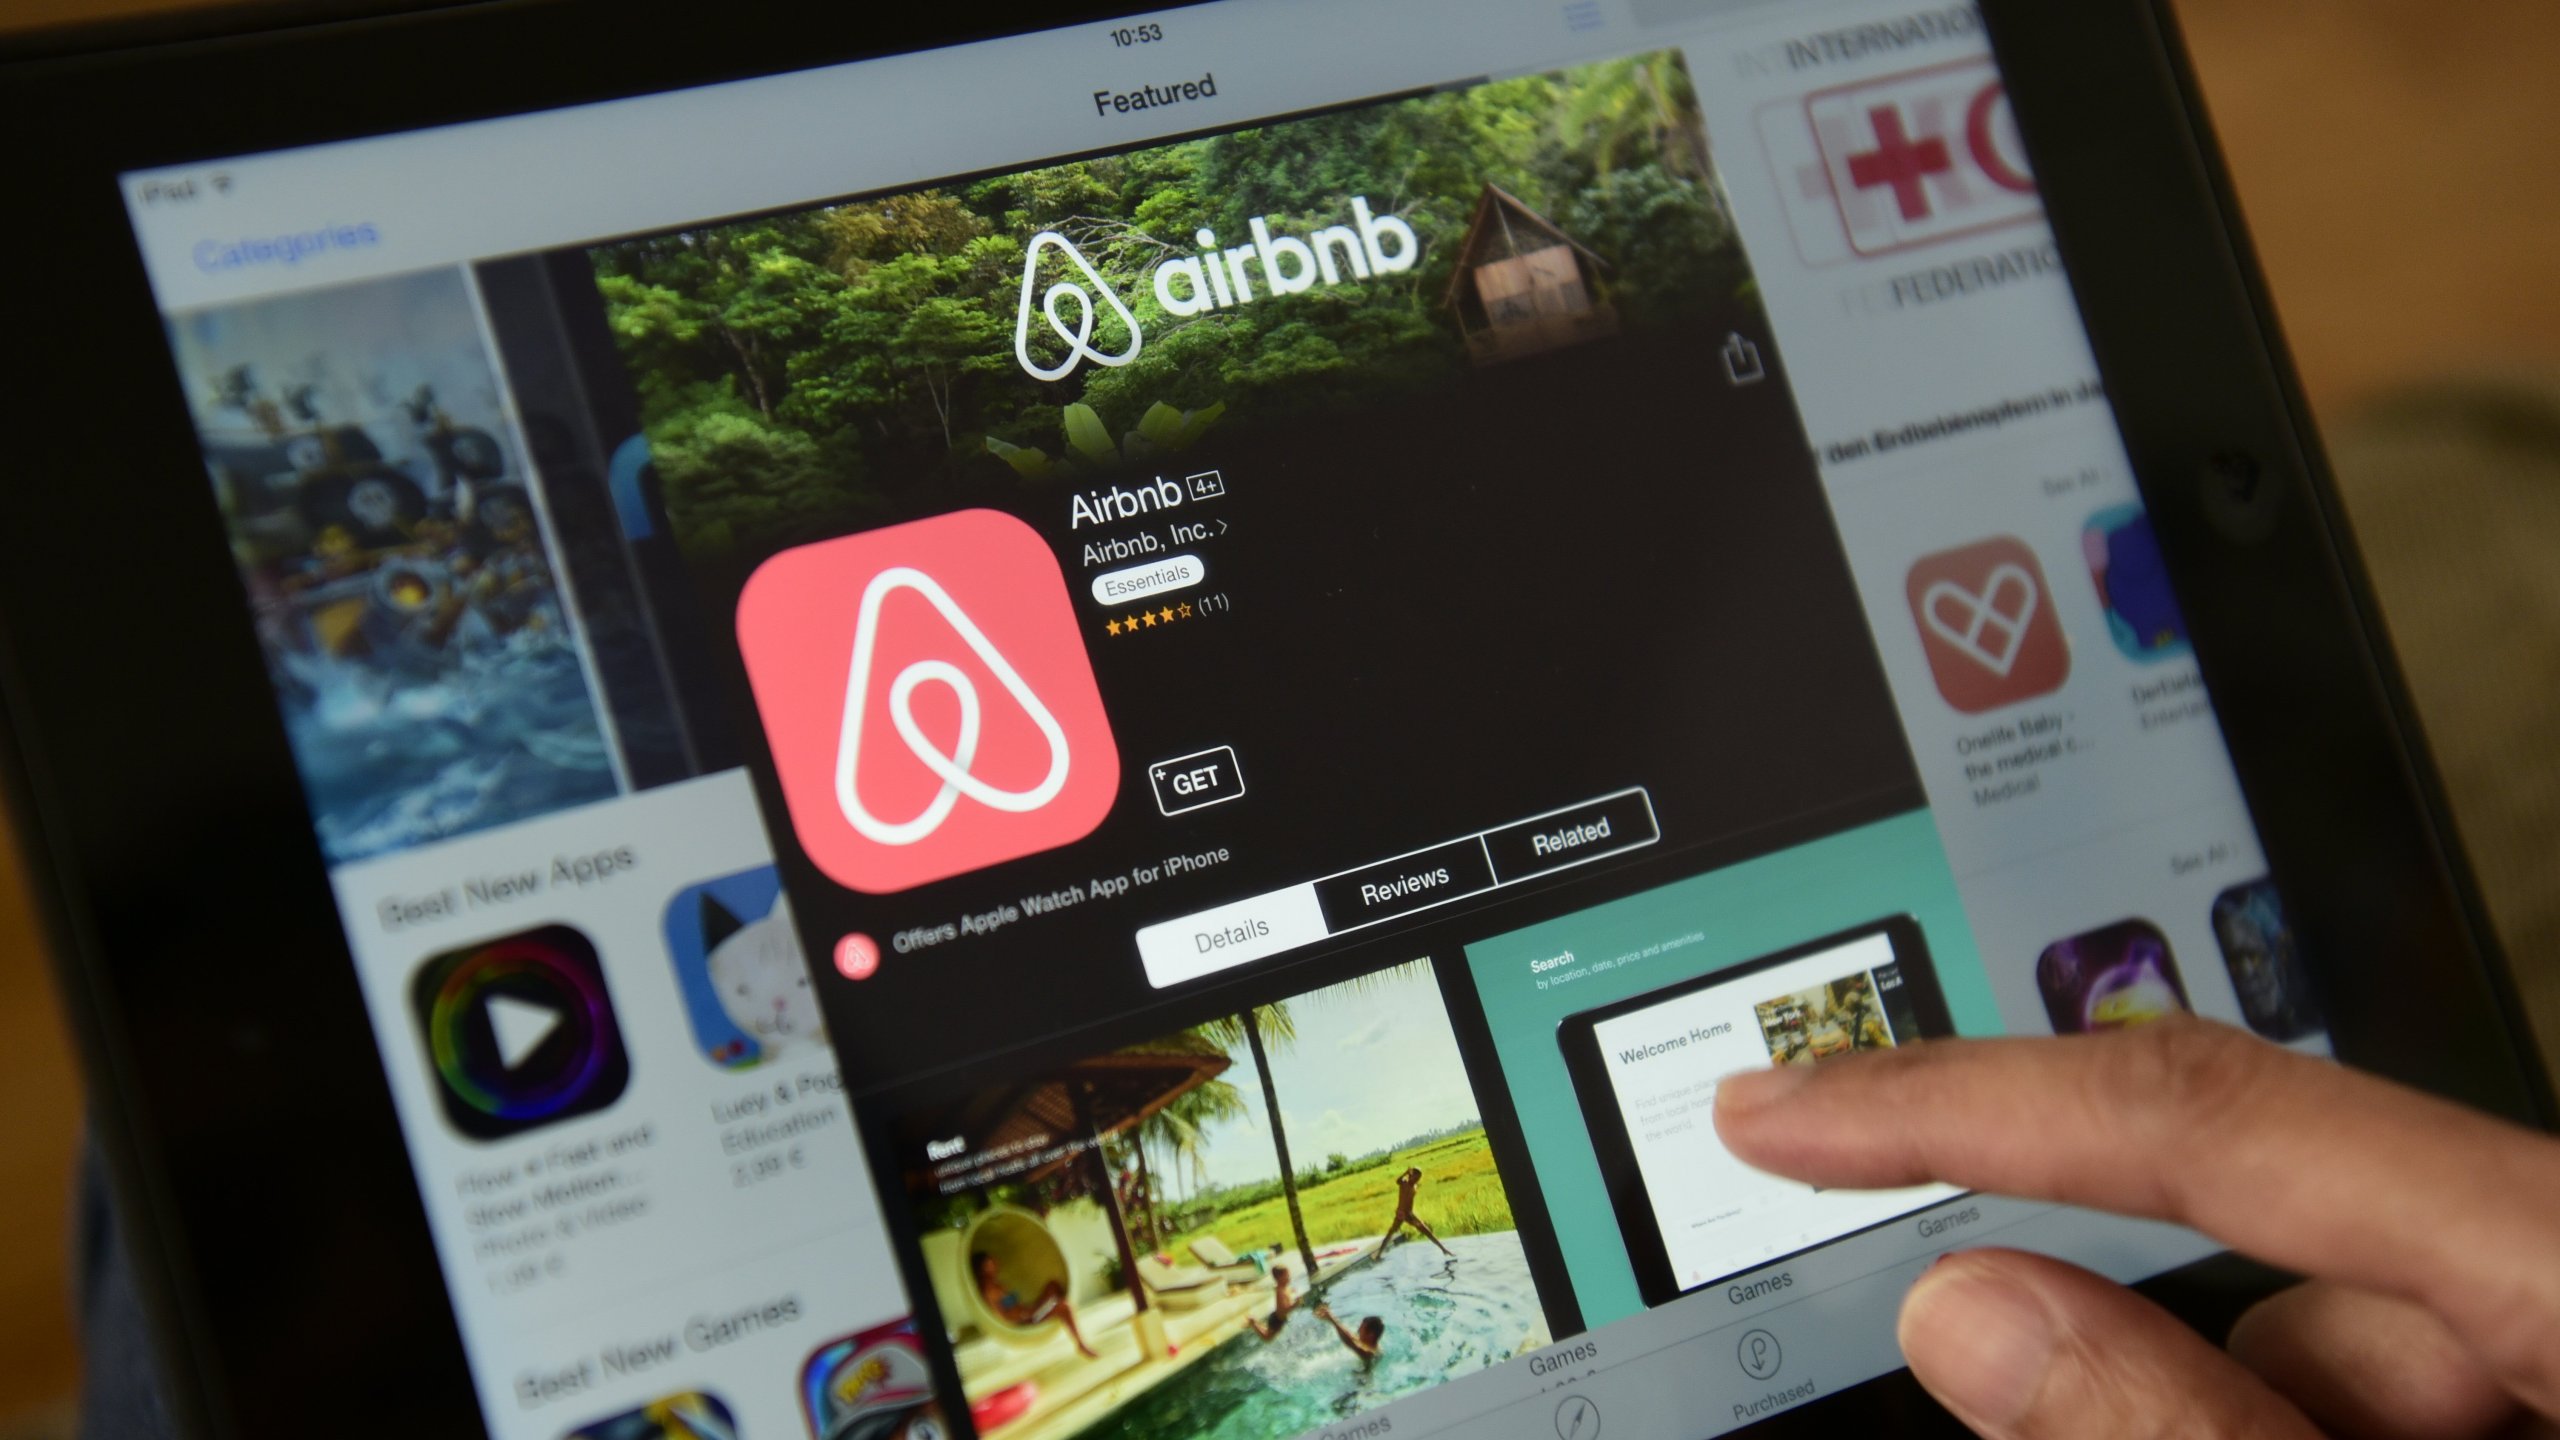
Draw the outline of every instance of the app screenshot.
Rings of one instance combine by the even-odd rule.
[[[2068,644],[2052,602],[2050,586],[2033,552],[2019,539],[1999,537],[1923,558],[1909,572],[1906,592],[1938,690],[1950,705],[1967,714],[1978,714],[2049,694],[2062,686],[2071,671]]]
[[[866,894],[892,893],[1069,844],[1092,832],[1108,814],[1119,786],[1119,759],[1063,575],[1047,544],[1022,520],[973,509],[789,550],[767,561],[748,582],[736,611],[739,644],[796,835],[814,863],[841,885]]]
[[[603,1109],[622,1095],[630,1068],[595,949],[586,936],[566,925],[554,925],[440,954],[419,968],[410,991],[447,1120],[465,1137],[493,1141]]]

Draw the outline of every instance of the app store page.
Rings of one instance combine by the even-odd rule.
[[[2324,1028],[2237,786],[1976,11],[1858,0],[1226,5],[722,86],[535,116],[228,161],[219,199],[164,204],[184,170],[126,177],[142,243],[493,1436],[503,1440],[880,1440],[1723,1433],[1892,1371],[1897,1299],[1935,1254],[1994,1236],[2133,1280],[2211,1253],[2189,1233],[1952,1191],[1821,1192],[1749,1170],[1717,1146],[1708,1116],[1724,1076],[1959,1035],[2084,1033],[2193,1011],[2316,1051]]]

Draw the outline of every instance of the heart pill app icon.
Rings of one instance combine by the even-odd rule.
[[[1923,622],[1947,644],[2001,677],[2008,677],[2015,665],[2042,600],[2034,577],[2019,565],[2004,563],[1991,571],[1978,591],[1945,579],[1930,586],[1923,596]]]
[[[2058,691],[2071,673],[2070,649],[2051,586],[2031,546],[2014,536],[1996,536],[1918,559],[1907,575],[1905,593],[1931,676],[1944,700],[1964,715],[1979,715]]]

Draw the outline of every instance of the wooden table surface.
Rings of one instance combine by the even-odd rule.
[[[2560,4],[2552,0],[2179,0],[2195,58],[2314,406],[2331,415],[2398,385],[2467,370],[2560,369],[2560,181],[2541,153],[2560,124]],[[67,1320],[65,1221],[79,1116],[77,1084],[7,837],[0,834],[0,1147],[16,1183],[0,1189],[0,1440],[57,1426],[78,1363]],[[175,7],[190,0],[7,0],[0,30]]]

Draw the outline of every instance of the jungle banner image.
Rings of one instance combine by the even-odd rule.
[[[619,243],[591,252],[612,333],[634,380],[670,523],[698,577],[719,591],[778,549],[876,525],[967,494],[1072,489],[1107,471],[1179,464],[1186,451],[1326,428],[1320,417],[1389,411],[1512,367],[1591,365],[1598,349],[1672,332],[1712,353],[1727,324],[1757,310],[1685,64],[1667,50],[1548,75],[1508,79],[1074,162]]]

